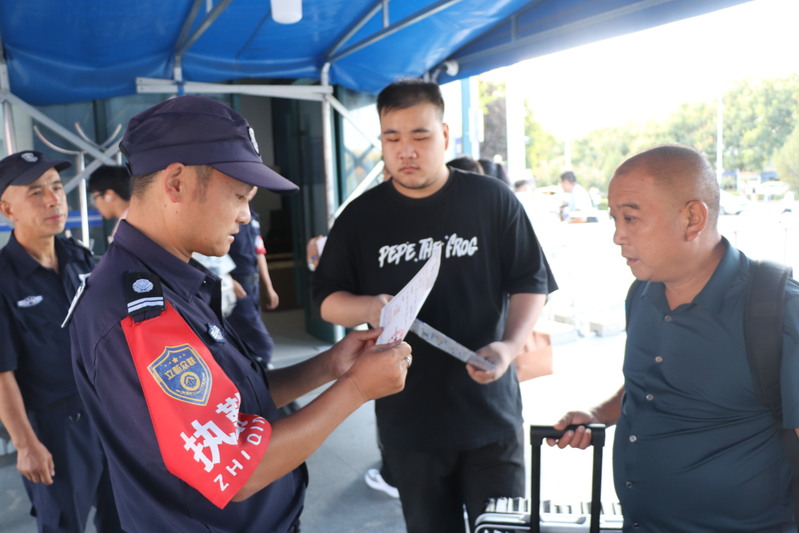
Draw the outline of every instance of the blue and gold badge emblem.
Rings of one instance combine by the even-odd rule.
[[[148,366],[148,370],[166,394],[175,399],[189,403],[202,406],[206,405],[211,392],[212,378],[211,373],[207,365],[200,355],[188,343],[178,346],[166,347],[160,356]]]

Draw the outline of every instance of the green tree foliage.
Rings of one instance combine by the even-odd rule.
[[[794,190],[799,190],[799,125],[797,125],[784,144],[776,153],[774,157],[774,166],[781,180],[789,183]]]
[[[482,158],[492,159],[499,154],[504,160],[507,156],[507,137],[506,114],[505,84],[488,81],[480,80],[478,85],[480,97],[480,102],[484,123],[484,139],[480,144],[479,152]]]
[[[776,169],[781,179],[790,182],[799,191],[799,174],[797,170],[799,153],[799,73],[787,77],[763,80],[743,80],[729,87],[723,95],[723,164],[725,169],[758,173],[770,169]],[[711,162],[716,162],[718,113],[718,99],[705,102],[683,104],[664,120],[653,120],[596,130],[571,142],[571,165],[582,185],[606,191],[608,181],[616,166],[629,155],[656,144],[679,143],[691,146],[703,152]],[[556,138],[537,123],[532,110],[527,109],[525,119],[526,161],[540,185],[554,184],[565,165],[564,142]],[[505,85],[501,83],[480,80],[480,101],[484,116],[484,141],[480,147],[480,153],[487,157],[507,155],[507,139],[505,115]]]
[[[726,169],[758,173],[775,167],[780,160],[779,176],[786,174],[795,163],[799,148],[784,147],[799,124],[799,74],[783,78],[756,81],[745,80],[728,89],[723,98],[723,164]],[[716,161],[718,101],[683,104],[665,120],[647,122],[642,124],[630,123],[617,127],[595,130],[572,143],[572,164],[583,186],[595,185],[604,191],[615,167],[628,156],[649,146],[666,143],[679,143],[691,146],[703,152],[712,163]],[[796,188],[799,189],[799,177],[796,177]]]
[[[542,125],[535,120],[533,111],[526,105],[525,110],[526,164],[527,168],[532,169],[533,176],[535,176],[538,185],[546,185],[555,184],[563,164],[563,145],[550,133],[545,130]]]
[[[771,161],[774,154],[785,142],[791,132],[795,129],[799,116],[799,75],[795,74],[790,77],[758,81],[746,80],[739,83],[724,94],[724,164],[725,168],[759,172],[772,166]]]

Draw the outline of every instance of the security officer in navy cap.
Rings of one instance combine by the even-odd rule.
[[[191,258],[193,252],[216,257],[226,253],[239,230],[250,218],[249,202],[259,186],[280,193],[294,192],[298,187],[262,164],[253,132],[244,118],[216,100],[195,96],[180,96],[159,104],[131,118],[121,143],[134,179],[128,217],[120,223],[114,240],[77,299],[71,321],[75,375],[80,391],[107,451],[114,486],[119,496],[122,525],[128,533],[161,531],[270,532],[298,531],[307,478],[304,462],[345,418],[366,401],[401,391],[411,360],[410,347],[403,343],[374,347],[379,330],[353,332],[330,349],[299,365],[270,371],[267,377],[255,356],[227,325],[220,310],[219,279]],[[332,380],[331,384],[312,403],[282,419],[277,408]]]
[[[265,309],[273,311],[279,304],[279,297],[272,284],[266,259],[267,252],[261,232],[260,219],[257,211],[250,209],[251,219],[249,223],[240,226],[240,230],[231,246],[228,254],[235,264],[235,268],[230,273],[233,279],[237,299],[233,308],[227,319],[242,341],[257,353],[262,364],[269,366],[274,346],[273,340],[262,319],[261,311],[262,303]]]
[[[17,464],[40,532],[84,532],[91,506],[97,506],[95,522],[98,532],[120,531],[106,466],[99,440],[84,410],[72,373],[69,332],[60,328],[81,280],[88,276],[94,264],[91,252],[73,240],[57,237],[64,229],[67,216],[66,195],[58,172],[71,166],[67,161],[48,161],[37,151],[22,151],[0,160],[0,212],[13,223],[14,228],[8,243],[0,252],[0,419],[8,431],[17,452]]]

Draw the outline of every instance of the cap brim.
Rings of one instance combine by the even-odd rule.
[[[66,161],[50,161],[42,159],[36,163],[29,166],[26,170],[11,181],[8,185],[21,186],[28,185],[34,182],[42,176],[47,171],[52,168],[59,172],[72,166],[70,162]]]
[[[252,162],[228,162],[226,163],[213,163],[209,165],[215,169],[237,180],[259,187],[264,188],[282,195],[291,194],[296,192],[300,189],[296,184],[283,177],[262,163]]]

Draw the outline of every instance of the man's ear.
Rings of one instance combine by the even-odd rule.
[[[176,203],[180,202],[188,192],[187,176],[188,177],[187,167],[181,163],[172,163],[162,171],[159,177],[160,182],[166,196],[171,202]]]
[[[11,206],[12,205],[8,202],[0,199],[0,214],[9,219],[9,220],[13,220],[12,217],[13,216]]]
[[[708,208],[706,204],[698,200],[692,200],[687,203],[684,209],[684,214],[686,218],[686,236],[687,240],[693,240],[704,230],[707,225],[708,219]]]

